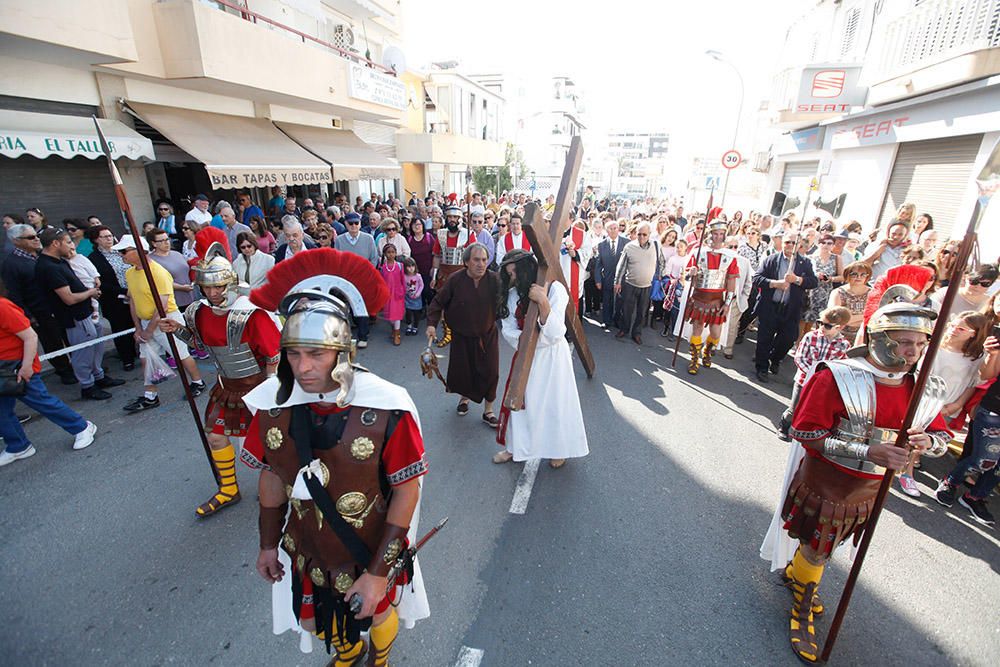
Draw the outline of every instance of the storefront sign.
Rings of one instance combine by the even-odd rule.
[[[19,132],[15,133],[6,133],[0,130],[0,154],[13,158],[26,154],[43,159],[52,156],[62,157],[67,159],[79,156],[96,159],[104,156],[97,137],[48,135],[40,133]],[[128,138],[119,139],[109,138],[108,142],[113,158],[137,159],[143,157],[155,159],[151,143]]]
[[[355,63],[349,64],[348,93],[351,97],[404,111],[407,107],[407,99],[406,86],[396,78]]]
[[[796,113],[814,114],[847,113],[852,107],[864,105],[868,89],[858,86],[861,69],[861,65],[846,65],[844,66],[812,66],[803,68],[795,106]]]
[[[278,167],[271,168],[257,167],[248,168],[244,167],[231,167],[223,165],[206,165],[206,170],[210,178],[213,189],[230,189],[256,187],[283,186],[316,184],[333,182],[331,171],[309,167],[298,168]]]
[[[794,143],[796,151],[806,151],[819,150],[822,146],[825,128],[819,127],[816,127],[805,130],[797,131],[791,133],[791,137]]]

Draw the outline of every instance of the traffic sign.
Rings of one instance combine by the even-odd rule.
[[[724,153],[721,160],[723,166],[727,169],[733,169],[739,166],[742,162],[742,157],[740,153],[734,149],[732,149]]]
[[[720,176],[706,176],[705,189],[707,190],[718,189],[720,185]]]

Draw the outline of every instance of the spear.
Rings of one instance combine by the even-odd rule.
[[[940,312],[915,382],[906,414],[895,443],[897,447],[908,447],[908,430],[910,429],[947,324],[947,317],[962,281],[962,277],[975,243],[978,226],[992,195],[1000,188],[1000,142],[996,143],[986,163],[976,180],[980,195],[977,200],[956,260],[951,271],[950,282],[942,302]],[[881,512],[895,473],[893,469],[887,468],[881,482],[857,552],[822,651],[821,659],[824,663],[829,660],[838,635]]]
[[[166,318],[166,312],[162,303],[145,253],[141,251],[140,235],[134,219],[121,176],[113,160],[109,145],[101,129],[96,116],[92,116],[103,153],[107,160],[119,206],[132,236],[135,241],[142,270],[149,285],[158,314],[161,319]],[[189,380],[182,364],[178,363],[176,369],[179,376],[206,455],[217,484],[221,486],[221,478],[213,462],[211,451],[194,396],[191,391]],[[167,333],[166,335],[173,358],[181,360],[173,333]]]
[[[705,236],[710,222],[709,218],[713,205],[715,186],[715,181],[713,180],[706,208],[706,215],[697,250],[694,260],[694,266],[698,268],[702,250],[704,246]],[[685,308],[680,325],[682,334],[684,325],[690,314],[691,306],[691,297],[694,287],[694,281],[689,281],[686,291],[685,298]],[[675,367],[682,335],[677,335],[671,366]]]

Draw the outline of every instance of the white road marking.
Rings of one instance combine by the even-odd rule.
[[[523,515],[526,511],[528,503],[530,499],[532,488],[540,465],[541,459],[531,459],[525,463],[523,470],[518,480],[514,493],[509,512],[513,514],[519,514]]]
[[[478,667],[482,660],[484,651],[480,649],[476,649],[465,646],[462,646],[455,667]]]

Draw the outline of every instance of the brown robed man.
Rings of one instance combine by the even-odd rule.
[[[499,338],[496,323],[496,309],[501,282],[497,274],[488,270],[488,252],[484,244],[474,243],[465,248],[463,255],[464,268],[450,275],[429,306],[427,336],[432,341],[443,314],[452,332],[451,351],[446,380],[447,392],[460,394],[461,398],[457,410],[459,415],[467,415],[470,403],[484,401],[483,421],[495,428],[499,422],[493,410],[499,376]]]

